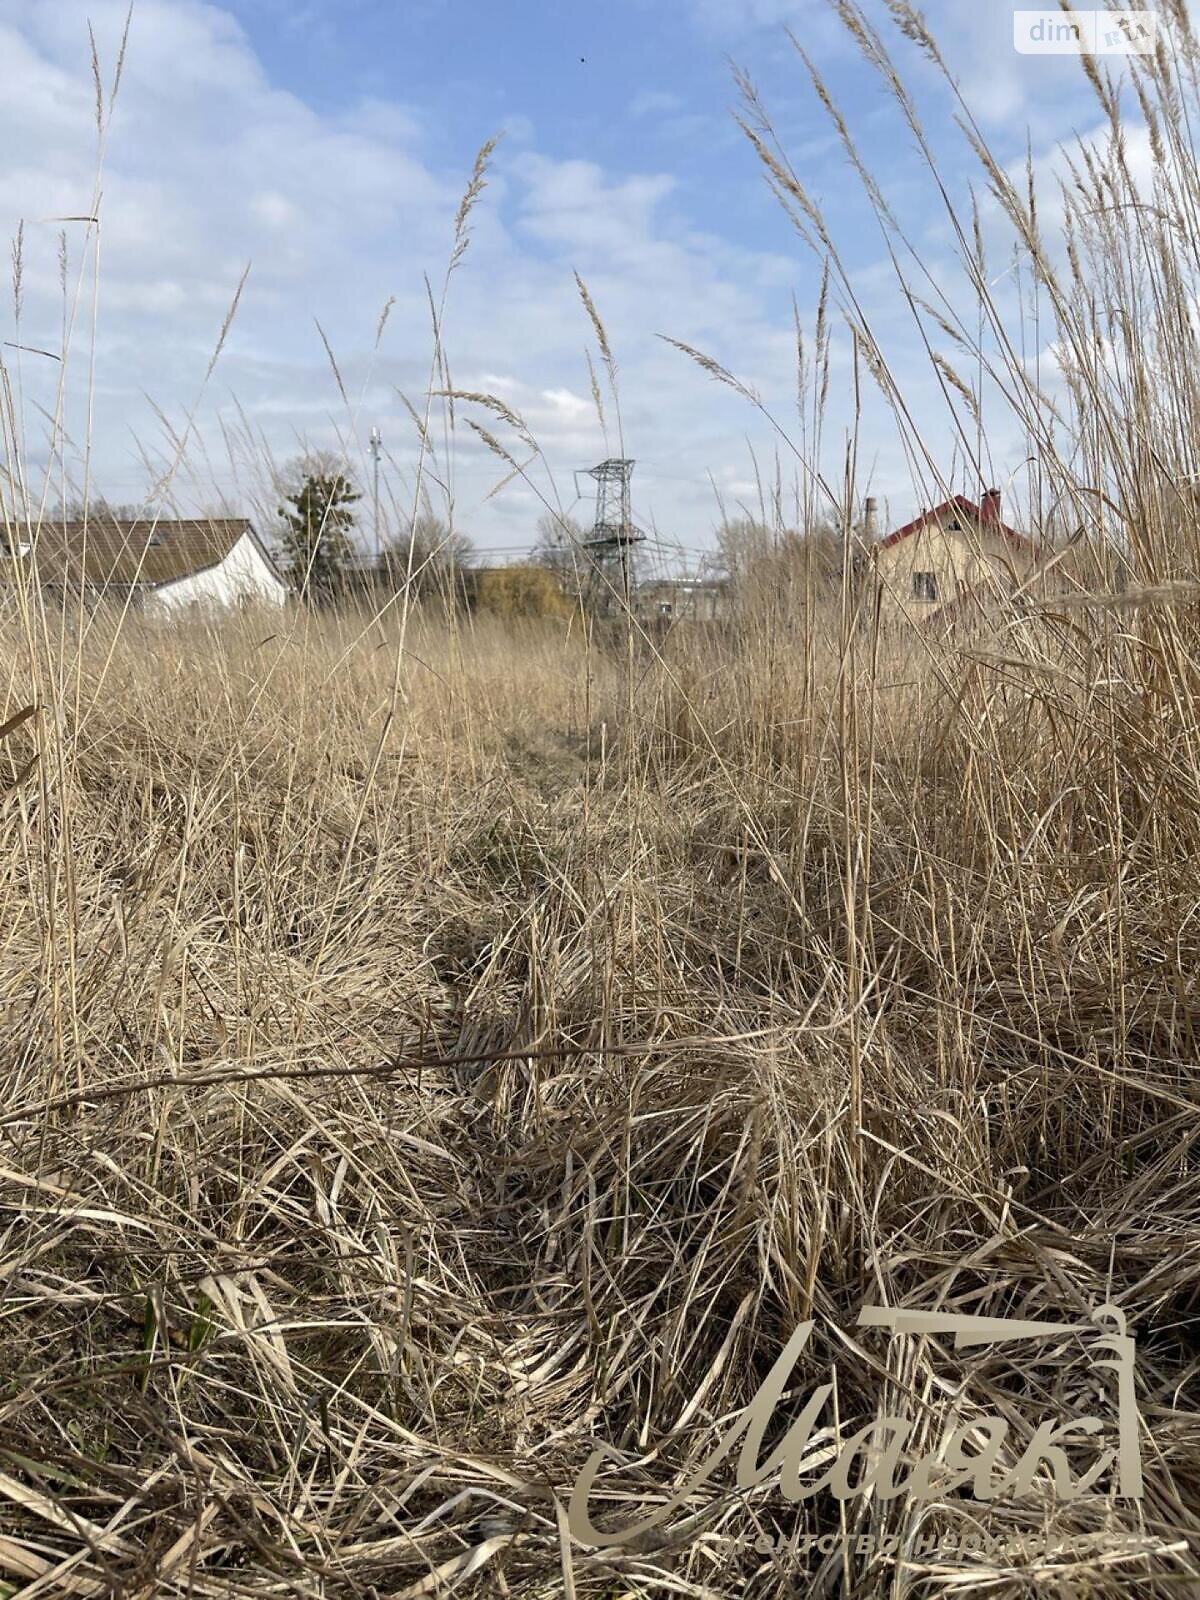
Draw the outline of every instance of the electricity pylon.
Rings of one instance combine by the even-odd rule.
[[[582,545],[590,554],[592,566],[589,588],[594,600],[596,588],[600,591],[602,605],[606,610],[614,593],[620,593],[627,615],[631,606],[632,590],[631,550],[646,537],[633,524],[630,508],[630,480],[635,461],[625,458],[610,458],[585,471],[598,483],[595,518],[591,538]],[[619,582],[612,581],[614,568]]]

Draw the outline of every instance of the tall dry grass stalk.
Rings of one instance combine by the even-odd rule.
[[[165,624],[48,606],[18,579],[0,635],[0,1319],[0,1593],[46,1595],[615,1596],[1196,1593],[1200,1471],[1196,1389],[1200,1185],[1195,1158],[1200,876],[1200,569],[1195,508],[1200,195],[1190,130],[1198,105],[1195,44],[1178,5],[1174,54],[1130,62],[1150,175],[1132,173],[1122,96],[1088,63],[1110,132],[1077,158],[1052,238],[1034,184],[1009,177],[962,114],[995,200],[1020,244],[1067,381],[1048,394],[990,290],[974,219],[951,208],[967,302],[903,282],[915,318],[958,344],[948,404],[984,372],[1016,408],[1035,460],[1034,531],[1076,544],[1063,595],[997,601],[989,625],[949,640],[884,631],[850,584],[782,606],[770,592],[718,635],[651,642],[629,620],[615,649],[575,623],[527,630],[428,619],[403,596],[374,613]],[[907,1408],[920,1455],[953,1423],[1002,1412],[1011,1466],[1042,1420],[1110,1410],[1082,1342],[1060,1338],[1031,1359],[855,1330],[860,1302],[1060,1321],[1116,1301],[1137,1333],[1145,1498],[1056,1497],[1048,1473],[1017,1499],[788,1500],[718,1478],[659,1539],[609,1551],[572,1544],[563,1508],[597,1438],[615,1447],[593,1515],[626,1523],[684,1483],[753,1393],[799,1320],[817,1320],[788,1407],[837,1368],[837,1434]],[[806,511],[850,529],[857,474],[825,478],[819,457],[832,322],[848,318],[864,381],[879,382],[931,491],[946,470],[920,437],[822,217],[751,97],[745,124],[785,205],[828,265],[815,348],[803,354],[797,470]],[[880,72],[940,182],[915,106],[868,16],[839,0],[850,35]],[[414,406],[424,467],[434,462],[437,403],[449,408],[440,295],[427,398]],[[45,506],[12,467],[0,484],[5,533],[35,537]],[[782,1530],[852,1537],[793,1561],[755,1554],[755,1538]],[[5,462],[25,460],[18,389],[5,369],[0,397]],[[894,217],[859,164],[902,279],[920,276]],[[1030,1545],[1001,1562],[957,1550],[975,1527]],[[940,62],[918,14],[894,0],[900,32]],[[455,231],[456,265],[487,162],[483,155]],[[978,395],[959,440],[979,470]],[[889,1554],[859,1554],[864,1533],[895,1541]],[[610,377],[610,340],[586,296]],[[841,139],[853,132],[818,83]]]

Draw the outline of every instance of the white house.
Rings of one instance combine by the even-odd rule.
[[[248,601],[281,606],[290,590],[247,519],[207,518],[174,520],[118,519],[106,513],[86,523],[47,520],[34,532],[30,544],[14,554],[28,564],[32,580],[45,590],[112,598],[148,612],[178,615],[191,608],[221,608]]]

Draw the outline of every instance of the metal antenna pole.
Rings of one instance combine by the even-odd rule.
[[[381,449],[382,447],[381,436],[377,425],[373,425],[368,446],[373,459],[373,523],[375,554],[375,564],[379,565],[381,554],[380,497],[379,482]]]

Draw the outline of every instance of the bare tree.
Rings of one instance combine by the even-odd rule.
[[[461,599],[463,591],[462,574],[471,567],[475,557],[475,546],[467,535],[453,528],[427,505],[418,514],[410,533],[402,533],[381,553],[377,570],[377,577],[393,592],[411,583],[413,595],[422,598]]]
[[[715,564],[721,575],[729,580],[735,588],[749,581],[752,575],[766,564],[777,549],[777,539],[767,525],[748,516],[724,520],[716,531],[717,554]]]
[[[102,495],[92,494],[86,502],[86,515],[89,520],[120,521],[150,520],[162,513],[147,507],[145,503],[119,502],[110,502]],[[67,499],[58,514],[58,519],[70,522],[83,521],[85,514],[85,503],[82,496],[75,495]]]
[[[806,597],[835,592],[840,584],[845,545],[841,530],[830,521],[821,521],[806,529],[774,529],[749,517],[725,521],[717,531],[717,569],[728,582],[733,604],[743,611],[768,609],[795,617],[802,613]]]
[[[538,520],[535,540],[530,555],[530,564],[551,572],[559,582],[564,593],[576,600],[583,591],[593,570],[590,554],[584,547],[585,532],[577,520],[567,515],[547,512]]]

